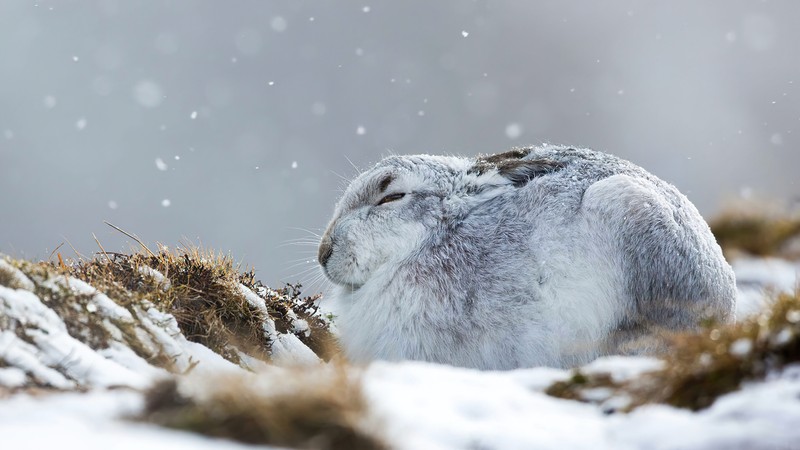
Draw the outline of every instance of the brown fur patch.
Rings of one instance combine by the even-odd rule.
[[[532,179],[563,168],[564,164],[560,162],[548,159],[538,159],[528,160],[522,159],[530,154],[531,150],[526,148],[521,148],[494,155],[479,156],[476,160],[475,165],[467,172],[482,175],[496,168],[499,174],[511,180],[515,187],[520,187],[524,185]]]

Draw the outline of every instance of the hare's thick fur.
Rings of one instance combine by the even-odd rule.
[[[628,161],[596,151],[550,146],[520,149],[474,159],[425,155],[388,157],[356,178],[345,191],[319,246],[319,261],[327,277],[336,285],[328,297],[334,302],[344,352],[354,361],[414,359],[483,369],[506,369],[541,365],[565,367],[581,364],[601,355],[622,353],[647,354],[663,349],[659,336],[665,331],[691,330],[708,321],[732,321],[735,299],[734,275],[708,227],[692,203],[674,187]]]

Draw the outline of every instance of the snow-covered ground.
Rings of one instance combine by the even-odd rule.
[[[570,372],[543,367],[503,372],[484,372],[416,362],[379,362],[365,368],[359,377],[368,403],[371,428],[393,448],[414,449],[556,449],[657,449],[800,448],[800,367],[790,367],[718,399],[711,407],[697,412],[661,405],[642,406],[630,413],[608,414],[602,405],[555,398],[542,393],[551,383],[571,377]],[[24,341],[16,332],[0,329],[0,360],[11,366],[0,369],[0,390],[25,384],[32,377],[66,389],[88,387],[88,393],[23,393],[0,398],[0,445],[5,449],[73,448],[78,449],[228,449],[253,447],[129,420],[142,410],[143,399],[139,389],[166,375],[117,341],[110,348],[96,352],[68,332],[60,318],[31,291],[32,282],[14,270],[16,288],[0,287],[0,327],[10,316],[27,327]],[[793,290],[797,285],[800,265],[782,260],[745,259],[734,261],[740,288],[739,318],[762,309],[764,291]],[[246,373],[245,369],[228,362],[209,349],[184,339],[170,315],[149,310],[149,338],[163,341],[180,367],[193,369],[188,377],[200,377],[221,371]],[[593,362],[583,370],[609,372],[616,379],[630,379],[661,364],[657,359],[610,357]],[[67,287],[88,296],[87,309],[113,317],[112,327],[129,320],[127,310],[81,281],[61,278]],[[314,355],[301,342],[286,335],[275,348],[284,361],[312,363]],[[261,376],[279,383],[281,378],[267,370]],[[262,299],[245,291],[247,300],[258,304]],[[276,334],[274,327],[265,326],[265,332]]]

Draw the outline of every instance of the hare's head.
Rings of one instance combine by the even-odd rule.
[[[336,206],[333,218],[323,236],[319,248],[318,259],[328,278],[336,284],[353,288],[359,288],[382,269],[393,273],[401,265],[422,254],[423,249],[435,246],[447,233],[460,225],[479,206],[492,199],[525,185],[530,179],[559,167],[559,162],[524,159],[530,150],[516,150],[504,154],[474,159],[423,155],[411,156],[393,156],[385,159],[353,180]]]

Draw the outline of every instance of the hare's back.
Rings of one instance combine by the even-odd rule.
[[[631,313],[625,317],[622,325],[646,327],[656,325],[670,329],[695,328],[708,319],[724,322],[732,318],[735,299],[735,284],[733,274],[707,224],[692,203],[672,186],[652,176],[616,174],[591,184],[582,195],[581,212],[588,223],[598,224],[612,242],[621,261],[628,298],[632,303]]]

